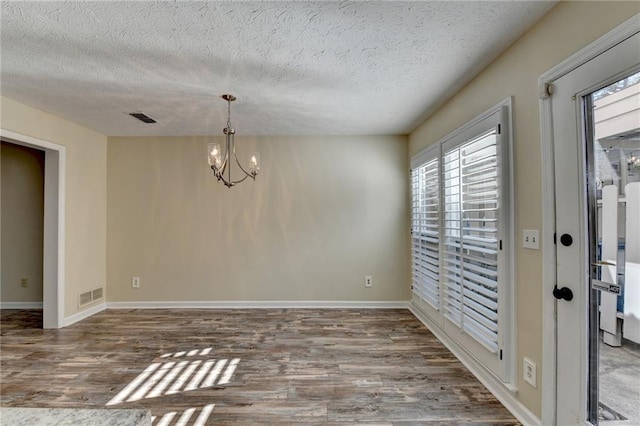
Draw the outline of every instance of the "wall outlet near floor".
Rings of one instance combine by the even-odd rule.
[[[365,287],[367,288],[371,288],[372,286],[372,276],[365,276]]]
[[[528,383],[534,388],[536,388],[536,364],[532,361],[525,357],[523,360],[523,379]]]
[[[26,278],[22,278],[21,281],[21,287],[27,287],[28,285],[28,279]]]
[[[132,280],[132,288],[140,288],[140,278],[138,277],[133,277]]]

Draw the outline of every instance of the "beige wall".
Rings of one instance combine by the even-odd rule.
[[[513,110],[515,133],[515,184],[517,242],[520,247],[522,229],[542,229],[541,192],[541,153],[537,79],[540,75],[616,26],[640,11],[640,2],[561,2],[493,63],[412,133],[409,137],[411,155],[436,142],[447,134],[508,96],[514,96]],[[536,390],[522,381],[522,358],[526,356],[541,366],[542,354],[542,287],[542,251],[523,250],[518,246],[516,253],[517,331],[518,399],[536,415],[541,416],[541,385]],[[540,385],[541,371],[539,367],[537,380]]]
[[[247,181],[229,190],[217,182],[206,162],[206,139],[197,137],[167,138],[108,138],[108,267],[109,301],[407,301],[410,291],[407,144],[405,136],[343,137],[250,137],[238,135],[237,146],[241,156],[255,150],[261,152],[263,169],[255,182]],[[131,289],[132,276],[141,277],[141,289]],[[373,288],[364,288],[364,275],[373,275]]]
[[[1,97],[1,128],[10,131],[66,146],[66,227],[65,236],[66,242],[65,317],[78,312],[78,295],[83,292],[106,284],[106,158],[107,138],[103,135],[60,118],[15,101],[9,98]]]
[[[44,207],[44,152],[34,149],[3,142],[1,146],[1,177],[0,181],[1,191],[1,254],[0,302],[42,302],[43,292],[43,229]],[[27,287],[21,287],[21,279],[27,279]]]

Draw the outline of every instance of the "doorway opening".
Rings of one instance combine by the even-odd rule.
[[[2,268],[0,291],[3,325],[7,316],[17,314],[17,310],[43,309],[43,263],[44,219],[44,183],[45,151],[12,143],[2,140],[1,145],[2,172],[1,187],[1,222]],[[34,324],[42,329],[42,313],[39,312],[40,321]]]

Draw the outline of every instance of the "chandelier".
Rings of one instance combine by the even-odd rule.
[[[249,162],[248,171],[241,165],[237,157],[234,142],[235,129],[231,125],[231,102],[236,100],[236,97],[230,94],[225,94],[221,97],[228,102],[228,116],[226,126],[222,132],[226,135],[225,152],[222,154],[219,143],[209,143],[207,147],[208,153],[208,162],[218,181],[221,181],[229,188],[243,181],[248,177],[254,180],[260,168],[260,156],[258,152],[251,153]],[[239,179],[233,181],[231,173],[231,165],[234,160],[237,165],[244,175]]]

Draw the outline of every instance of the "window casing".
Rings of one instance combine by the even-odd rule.
[[[510,149],[511,144],[510,129],[511,103],[509,98],[412,158],[411,182],[412,194],[412,277],[413,303],[452,339],[466,350],[492,372],[506,382],[513,381],[515,337],[512,323],[515,318],[511,242],[513,233],[512,228]]]

